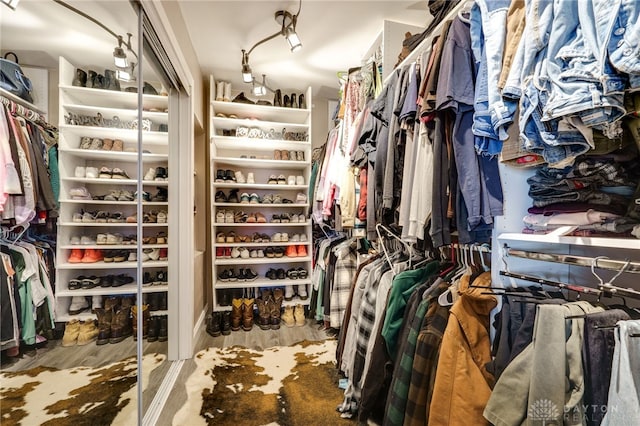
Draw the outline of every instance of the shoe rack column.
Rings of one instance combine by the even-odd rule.
[[[58,223],[56,279],[56,321],[61,322],[77,319],[95,318],[92,310],[102,306],[108,297],[135,296],[137,284],[135,278],[138,261],[136,254],[136,222],[143,220],[143,261],[144,272],[143,293],[152,315],[164,318],[167,314],[167,292],[174,279],[168,270],[168,261],[170,236],[167,217],[168,207],[168,97],[148,94],[143,95],[143,156],[145,176],[137,176],[137,94],[126,90],[111,90],[73,85],[77,67],[60,57],[59,88],[60,116],[59,125],[60,211]],[[136,217],[137,196],[142,196],[144,217]],[[137,179],[143,179],[144,194],[136,194]]]
[[[289,101],[288,106],[273,106],[272,102],[256,101],[237,91],[232,91],[222,82],[217,82],[210,76],[210,131],[212,278],[214,311],[231,310],[231,299],[259,297],[261,289],[281,288],[284,293],[284,305],[309,305],[312,239],[308,193],[308,185],[311,169],[311,88],[287,94],[287,100],[296,99],[295,105]]]

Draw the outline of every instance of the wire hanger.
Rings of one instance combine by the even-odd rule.
[[[409,256],[409,262],[408,269],[411,269],[412,263],[411,256],[412,258],[412,250],[410,245],[392,232],[382,224],[378,223],[376,226],[376,232],[380,241],[385,257],[395,276],[396,272],[397,274],[395,266],[391,261],[389,254],[383,241],[384,239],[380,233],[380,229],[382,229],[390,236],[401,243],[404,248]]]

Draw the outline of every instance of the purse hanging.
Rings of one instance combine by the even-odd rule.
[[[32,103],[33,99],[31,95],[32,88],[32,84],[30,80],[23,72],[19,64],[17,55],[13,52],[7,52],[4,56],[4,58],[0,58],[0,88],[1,88],[13,94],[30,103]],[[6,58],[10,55],[13,55],[15,62]]]

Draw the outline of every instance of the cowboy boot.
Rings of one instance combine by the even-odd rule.
[[[132,335],[132,329],[130,316],[131,310],[131,306],[122,306],[115,311],[112,318],[111,329],[111,335],[109,339],[109,343],[118,343],[131,335]]]
[[[221,327],[223,336],[224,335],[230,335],[231,329],[231,312],[229,311],[223,311],[222,314]]]
[[[243,317],[244,308],[243,299],[241,298],[234,298],[232,300],[231,323],[231,330],[236,331],[240,330]]]
[[[261,330],[266,330],[270,329],[270,309],[269,307],[270,299],[256,298],[256,303],[258,310],[258,318],[257,323]]]
[[[96,345],[102,345],[108,343],[111,335],[111,326],[113,314],[113,311],[110,309],[96,308],[96,313],[98,320],[98,332]]]
[[[244,298],[243,301],[243,308],[242,323],[242,327],[244,331],[250,331],[253,326],[253,319],[254,315],[253,306],[256,299],[250,298]]]
[[[84,70],[80,69],[76,69],[76,71],[75,76],[72,82],[72,86],[82,87],[86,87],[87,79],[87,74]]]
[[[291,103],[291,107],[294,108],[298,108],[297,95],[294,93],[293,92],[290,96]]]
[[[283,295],[283,290],[279,288],[275,288],[273,292],[272,301],[270,308],[270,322],[271,328],[275,330],[280,328],[281,316],[281,309],[284,298]]]
[[[207,333],[213,337],[217,337],[221,335],[221,320],[222,316],[221,312],[213,312],[207,322],[206,329]]]
[[[143,316],[142,320],[143,326],[143,333],[142,337],[145,338],[148,336],[149,321],[150,315],[149,305],[145,304],[142,306]],[[133,305],[131,308],[132,316],[132,324],[134,341],[137,341],[137,305]]]
[[[87,79],[86,86],[87,88],[91,88],[96,87],[96,79],[97,75],[96,71],[90,70],[89,70],[87,74]]]
[[[282,94],[280,89],[276,89],[274,96],[274,98],[273,105],[279,107],[283,106],[282,105]]]

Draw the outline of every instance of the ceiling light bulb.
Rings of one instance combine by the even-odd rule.
[[[252,71],[249,65],[245,63],[242,67],[242,73],[243,81],[246,83],[251,83],[253,80]]]
[[[132,82],[136,80],[132,70],[126,69],[127,70],[117,69],[116,72],[116,78],[121,81],[128,82]]]
[[[253,94],[256,96],[262,96],[266,95],[266,88],[262,85],[258,84],[253,86]]]
[[[114,50],[113,54],[115,66],[119,68],[127,68],[128,65],[126,53],[124,51],[121,47],[116,47]]]
[[[299,50],[302,46],[300,39],[294,29],[290,26],[285,30],[285,36],[290,46],[291,52],[295,52]]]

